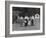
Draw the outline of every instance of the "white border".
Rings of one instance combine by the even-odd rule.
[[[10,34],[20,34],[31,33],[42,33],[43,31],[43,6],[35,5],[24,5],[14,4],[10,4]],[[32,7],[36,8],[40,8],[40,30],[34,30],[22,31],[12,31],[12,7],[27,7],[31,8],[29,7],[34,8]]]

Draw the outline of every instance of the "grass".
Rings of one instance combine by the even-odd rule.
[[[20,24],[14,24],[12,25],[13,31],[18,31],[29,30],[40,30],[40,23],[39,25],[36,21],[36,25],[35,23],[34,26],[29,25],[31,26],[27,25],[29,26],[26,27],[23,26],[22,28]]]

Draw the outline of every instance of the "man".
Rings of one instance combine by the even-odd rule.
[[[31,22],[31,26],[34,26],[34,16],[32,16],[31,20],[32,18]]]
[[[28,21],[29,17],[27,16],[26,15],[24,19],[26,20],[24,21],[25,25],[23,26],[27,27],[28,25]]]

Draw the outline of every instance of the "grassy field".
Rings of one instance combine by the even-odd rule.
[[[13,31],[18,31],[29,30],[40,30],[40,26],[39,22],[35,22],[37,23],[33,25],[35,26],[30,26],[32,25],[25,27],[21,27],[21,25],[19,24],[14,24],[12,25]]]

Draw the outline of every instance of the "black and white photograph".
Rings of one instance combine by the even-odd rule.
[[[40,30],[40,8],[34,8],[22,7],[12,7],[12,25],[13,31],[17,31],[30,30]]]

